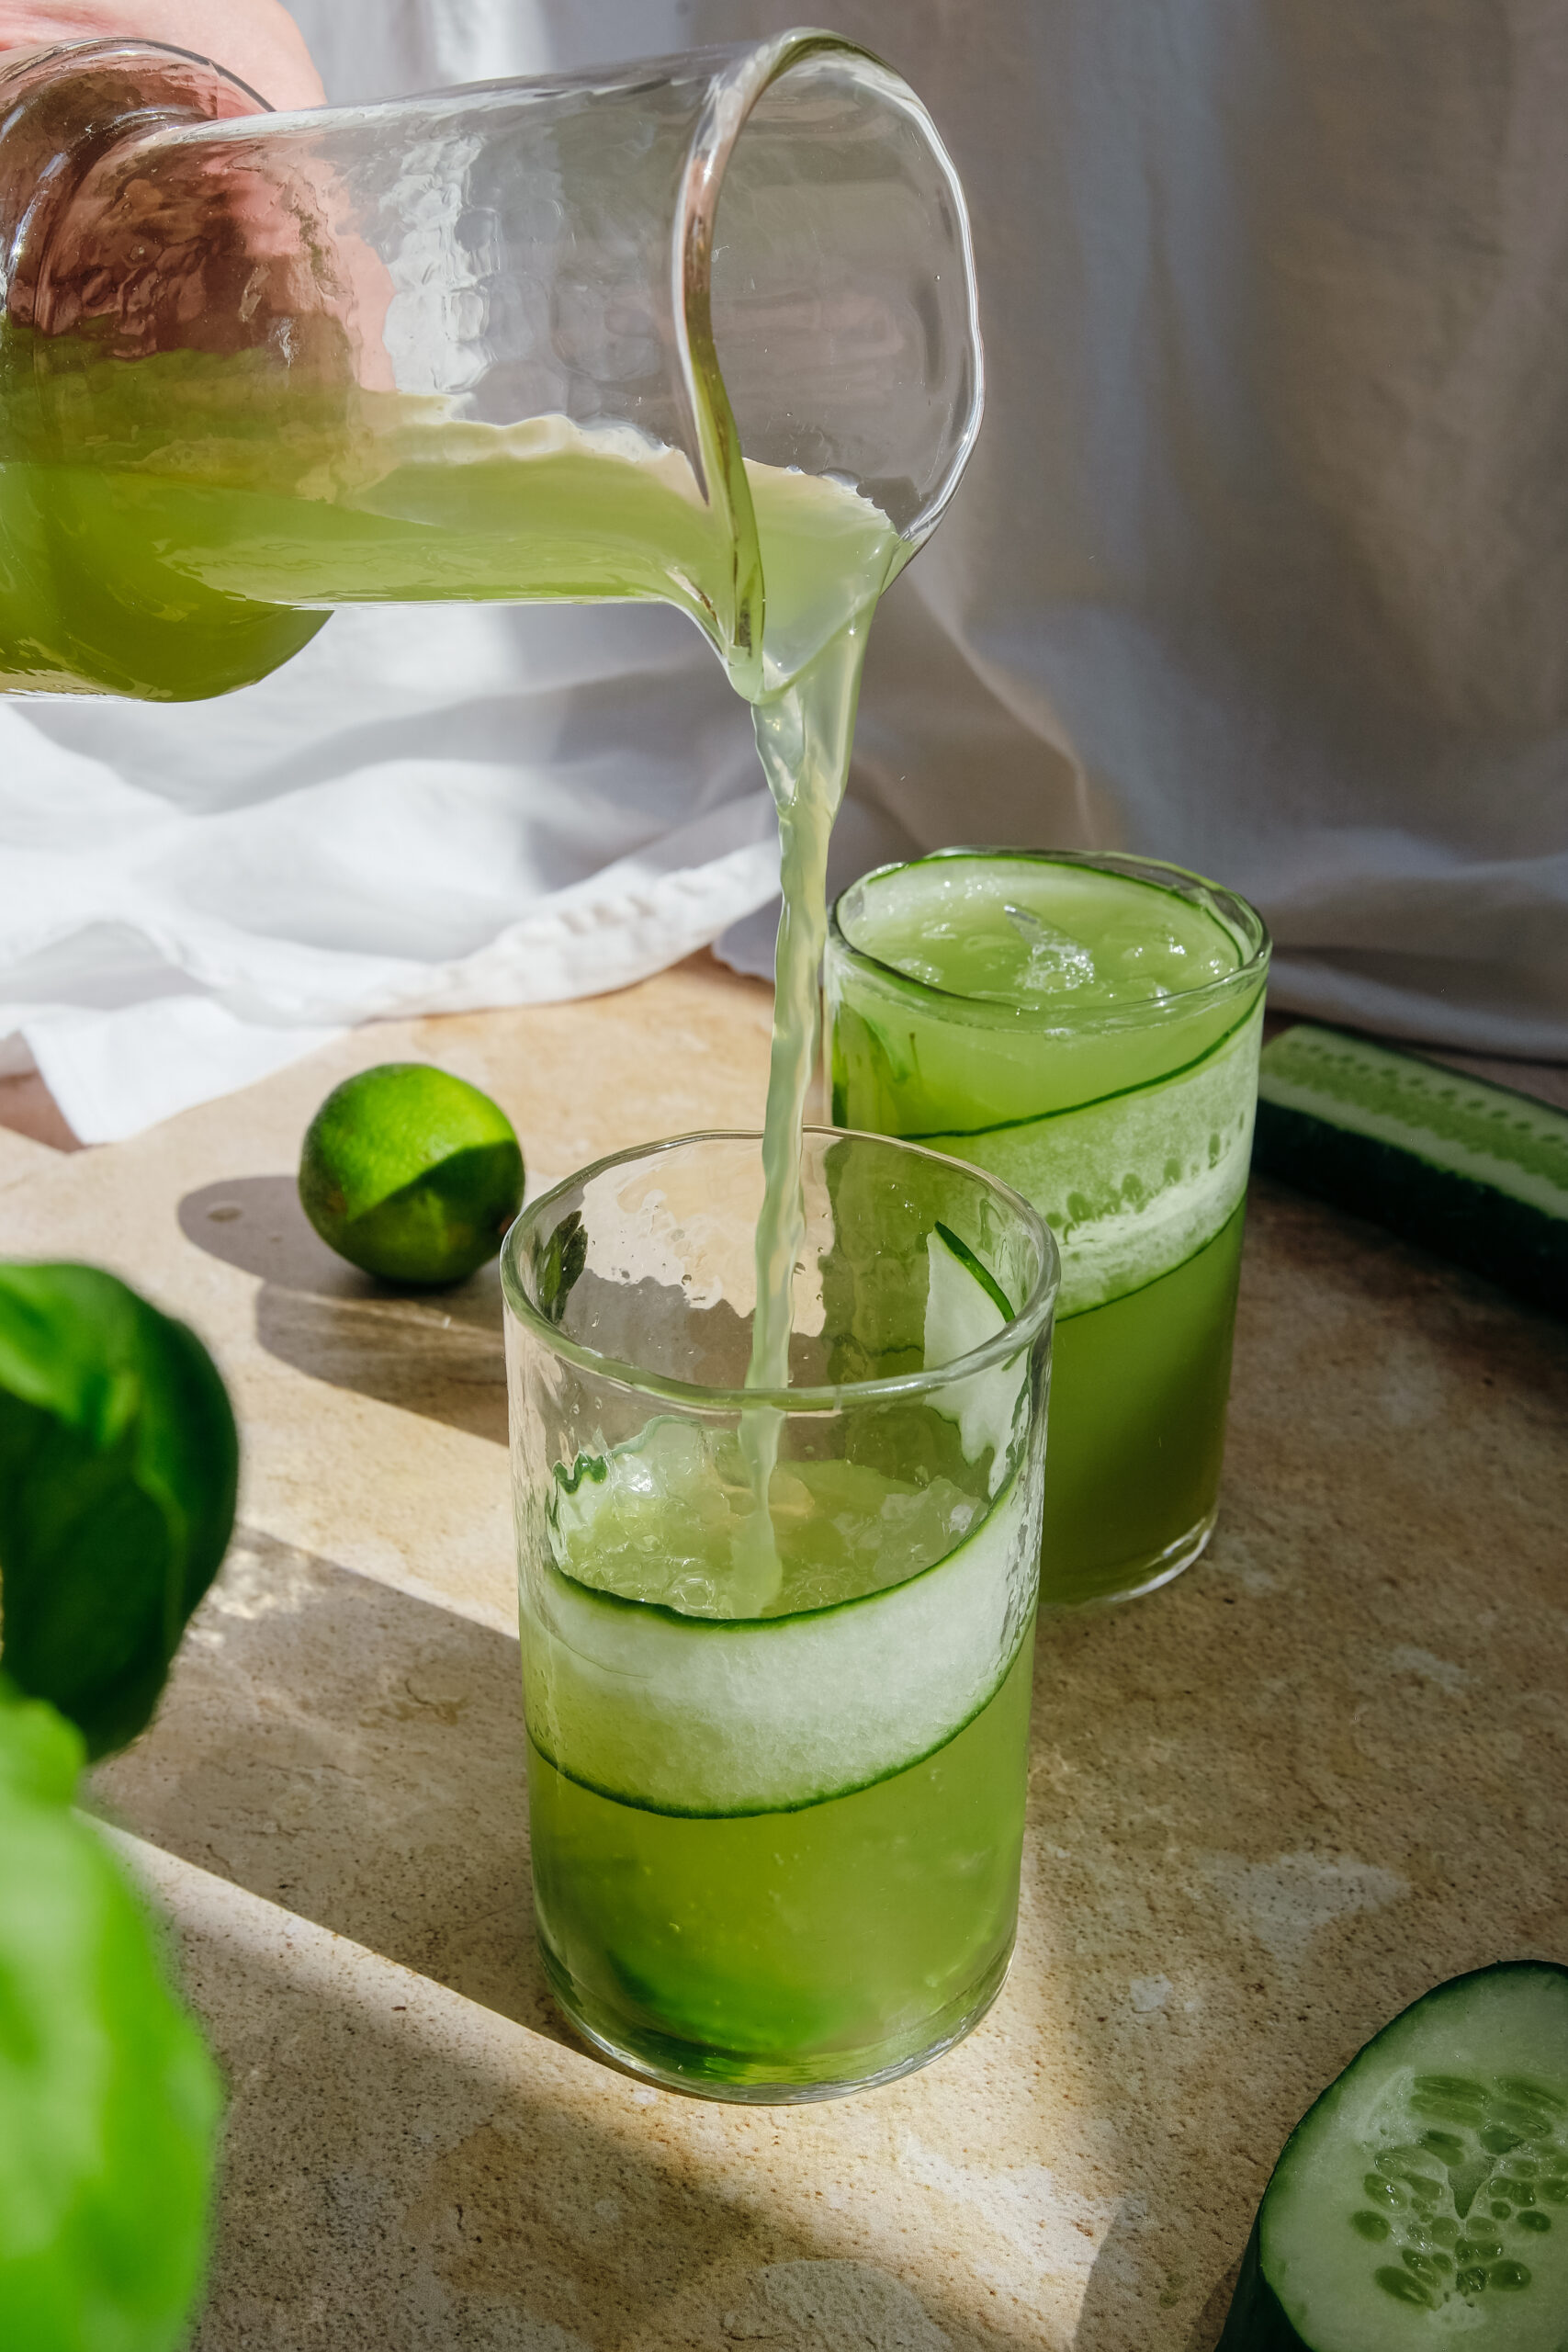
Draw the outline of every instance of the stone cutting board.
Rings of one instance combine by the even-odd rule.
[[[97,1779],[98,1799],[176,1930],[187,1985],[224,2060],[232,2095],[219,2250],[198,2352],[1201,2352],[1213,2343],[1255,2202],[1284,2135],[1320,2087],[1390,2014],[1440,1977],[1510,1953],[1568,1959],[1568,1334],[1373,1230],[1262,1183],[1253,1188],[1222,1526],[1208,1556],[1172,1589],[1118,1612],[1045,1623],[1040,1634],[1021,1944],[1007,1993],[974,2037],[926,2073],[855,2100],[787,2112],[728,2109],[641,2088],[574,2048],[549,2011],[530,1936],[498,1290],[491,1274],[441,1300],[394,1299],[333,1260],[303,1224],[291,1186],[302,1127],[331,1082],[373,1060],[427,1057],[487,1087],[516,1120],[536,1187],[609,1148],[704,1125],[755,1125],[766,1076],[768,993],[701,958],[637,989],[581,1004],[372,1027],[310,1063],[119,1146],[68,1157],[0,1136],[0,1250],[106,1262],[202,1330],[233,1388],[246,1442],[241,1535],[191,1634],[156,1728]]]

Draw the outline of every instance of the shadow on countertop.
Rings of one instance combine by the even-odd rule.
[[[152,1730],[94,1773],[94,1789],[113,1817],[156,1846],[513,2019],[562,2040],[532,1936],[525,1796],[525,1747],[516,1639],[242,1524],[220,1577],[195,1616]]]
[[[1240,2267],[1238,2257],[1213,2284],[1190,2333],[1177,2335],[1182,2311],[1190,2311],[1194,2290],[1201,2291],[1201,2255],[1178,2270],[1151,2273],[1145,2240],[1148,2216],[1141,2199],[1127,2199],[1098,2246],[1072,2339],[1073,2352],[1118,2352],[1129,2344],[1129,2323],[1142,2330],[1139,2341],[1152,2352],[1163,2345],[1170,2352],[1213,2352],[1227,2318]]]
[[[493,1263],[460,1285],[426,1291],[386,1284],[345,1263],[321,1240],[303,1213],[293,1176],[277,1174],[232,1179],[197,1188],[179,1202],[178,1221],[186,1238],[205,1252],[261,1280],[254,1313],[257,1339],[265,1351],[306,1375],[437,1420],[504,1446],[507,1435],[502,1305],[498,1268]]]

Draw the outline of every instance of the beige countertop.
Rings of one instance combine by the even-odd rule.
[[[793,2111],[722,2109],[640,2087],[576,2049],[553,2021],[531,1940],[498,1293],[493,1273],[443,1299],[392,1298],[332,1258],[305,1227],[291,1189],[301,1129],[327,1086],[353,1067],[411,1055],[438,1060],[494,1092],[518,1124],[536,1187],[606,1149],[689,1127],[756,1123],[765,1078],[768,993],[700,958],[637,989],[573,1005],[372,1027],[294,1070],[118,1146],[69,1156],[0,1129],[0,1250],[106,1262],[203,1332],[232,1385],[246,1443],[241,1536],[189,1637],[158,1725],[97,1782],[137,1867],[175,1924],[187,1985],[226,2065],[232,2100],[216,2276],[199,2352],[685,2352],[756,2345],[793,2352],[1197,2352],[1212,2344],[1256,2199],[1286,2131],[1371,2030],[1435,1980],[1506,1954],[1568,1956],[1568,1332],[1373,1231],[1262,1182],[1253,1187],[1222,1525],[1209,1555],[1172,1589],[1123,1610],[1041,1627],[1020,1951],[1003,1999],[970,2041],[923,2074],[856,2099]]]

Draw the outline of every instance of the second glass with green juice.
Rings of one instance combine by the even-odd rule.
[[[1043,1539],[1042,1600],[1072,1603],[1128,1598],[1168,1580],[1199,1555],[1215,1523],[1269,950],[1267,928],[1247,902],[1181,868],[1122,855],[956,849],[865,876],[835,906],[826,970],[834,1122],[919,1140],[1004,1177],[1047,1216],[1062,1257]]]

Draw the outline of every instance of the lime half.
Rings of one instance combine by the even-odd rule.
[[[497,1254],[503,1236],[523,1204],[524,1159],[515,1132],[499,1106],[479,1090],[446,1071],[422,1063],[388,1063],[359,1073],[334,1089],[318,1111],[304,1138],[299,1180],[301,1203],[314,1228],[338,1254],[371,1274],[410,1284],[436,1285],[460,1282]]]

